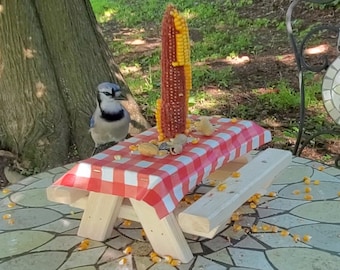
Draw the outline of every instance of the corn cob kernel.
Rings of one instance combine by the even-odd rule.
[[[162,42],[161,65],[161,98],[157,101],[156,108],[156,121],[157,131],[159,135],[158,139],[161,140],[165,138],[173,138],[178,134],[182,134],[189,130],[191,123],[187,121],[189,93],[192,87],[192,80],[190,58],[190,45],[188,27],[185,20],[172,5],[169,5],[166,10],[163,16],[162,27]]]
[[[285,237],[289,235],[289,231],[285,230],[282,230],[280,233],[281,236]]]
[[[304,242],[309,242],[312,237],[310,235],[306,234],[305,234],[302,239]]]
[[[313,183],[315,185],[319,185],[320,184],[320,180],[314,180]]]
[[[131,254],[132,252],[132,247],[131,246],[127,246],[123,251],[124,254]]]

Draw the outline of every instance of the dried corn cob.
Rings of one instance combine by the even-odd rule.
[[[157,129],[160,141],[166,138],[173,138],[178,134],[184,133],[190,128],[190,123],[187,119],[189,93],[191,89],[192,81],[190,58],[190,46],[188,28],[185,20],[172,5],[169,5],[164,14],[162,24],[162,40],[161,71],[162,75],[161,82],[161,99],[157,100],[156,117]]]

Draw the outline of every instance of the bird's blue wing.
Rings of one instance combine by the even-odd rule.
[[[90,120],[90,128],[93,128],[95,123],[94,116],[92,116]]]

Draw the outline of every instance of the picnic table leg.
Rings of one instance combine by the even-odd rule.
[[[118,196],[93,192],[90,192],[88,199],[87,204],[82,217],[78,232],[78,236],[89,238],[94,240],[101,241],[105,240],[110,237],[122,203],[123,198]]]
[[[137,215],[148,238],[155,252],[162,256],[169,255],[175,259],[179,259],[183,263],[188,263],[193,257],[192,253],[182,232],[173,213],[171,213],[165,217],[161,219],[157,216],[156,212],[153,207],[142,201],[138,201],[134,199],[130,199],[132,205]]]

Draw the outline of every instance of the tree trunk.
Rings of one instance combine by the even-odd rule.
[[[71,144],[75,144],[80,158],[88,157],[94,146],[89,133],[89,120],[95,107],[96,87],[100,82],[109,81],[118,83],[127,94],[129,101],[124,103],[132,116],[134,127],[130,128],[130,133],[137,133],[147,128],[148,124],[141,114],[118,68],[113,61],[108,47],[99,31],[89,0],[29,0],[24,1],[16,0],[0,0],[0,146],[17,154],[26,166],[40,170],[61,165],[67,162]]]

